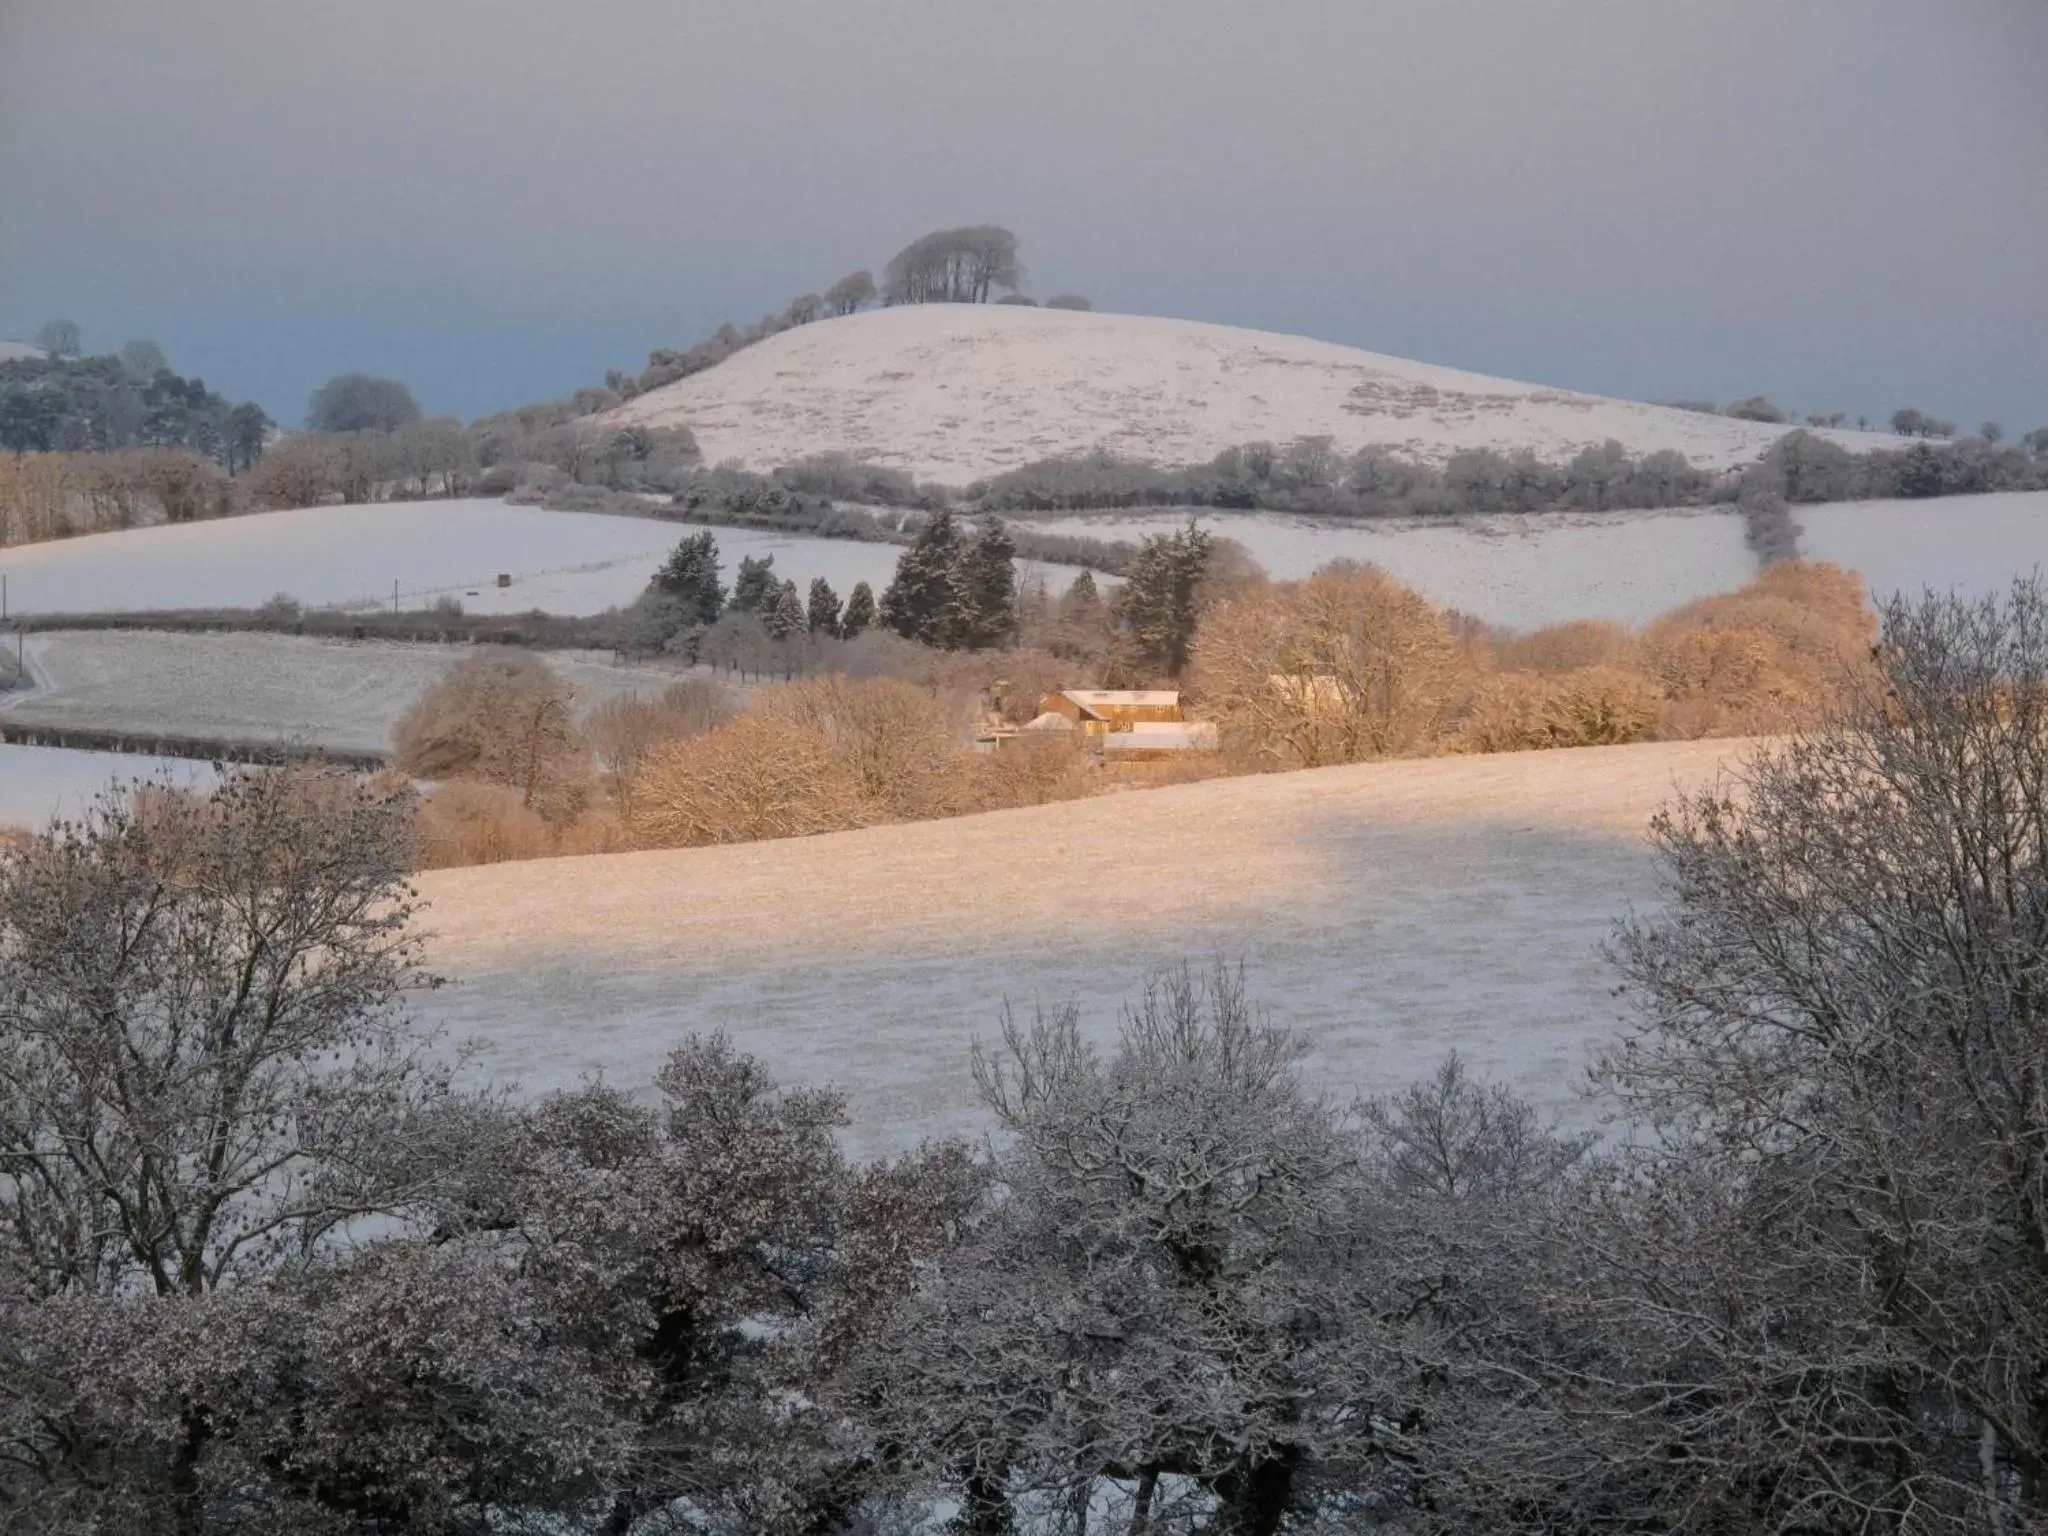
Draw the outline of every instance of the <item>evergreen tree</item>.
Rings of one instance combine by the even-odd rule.
[[[655,585],[667,596],[674,599],[684,624],[709,625],[717,620],[725,604],[725,593],[721,583],[717,548],[714,536],[708,529],[681,541],[654,579]]]
[[[775,599],[764,615],[764,622],[771,639],[785,641],[804,633],[806,628],[806,611],[793,580],[782,582],[776,593]]]
[[[1178,676],[1186,664],[1199,619],[1200,588],[1211,554],[1213,538],[1191,520],[1185,528],[1171,535],[1158,535],[1145,539],[1126,576],[1126,583],[1117,603],[1116,616],[1131,667],[1136,671]]]
[[[841,604],[836,592],[824,578],[818,576],[810,585],[807,612],[808,627],[812,633],[835,637],[841,633]]]
[[[1060,600],[1060,616],[1062,623],[1074,627],[1091,627],[1099,622],[1101,615],[1101,597],[1092,573],[1084,568],[1074,579]]]
[[[850,594],[840,621],[840,633],[843,638],[851,640],[874,625],[877,617],[875,599],[870,585],[865,580],[856,583]]]
[[[1016,623],[1016,597],[1015,546],[999,517],[985,517],[974,540],[961,549],[953,571],[954,607],[951,643],[971,650],[1005,645],[1014,635]]]
[[[773,554],[760,558],[742,557],[728,605],[734,610],[765,615],[775,602],[779,588],[773,573]]]
[[[901,636],[929,645],[950,649],[956,643],[957,613],[954,579],[961,552],[961,542],[951,512],[942,509],[933,515],[898,561],[895,578],[881,600],[884,621]]]

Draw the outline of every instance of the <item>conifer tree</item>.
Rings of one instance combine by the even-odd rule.
[[[954,601],[953,644],[974,650],[1005,645],[1014,636],[1016,624],[1016,597],[1015,546],[999,517],[985,517],[974,540],[961,549],[953,573]]]
[[[1185,667],[1198,623],[1200,590],[1212,550],[1213,538],[1191,520],[1182,531],[1146,538],[1128,573],[1116,606],[1116,618],[1130,667],[1137,671],[1178,676]]]
[[[951,513],[942,509],[933,515],[898,561],[895,578],[881,600],[884,621],[901,636],[929,645],[948,649],[956,644],[957,610],[955,599],[955,571],[962,550],[959,534]]]
[[[785,641],[805,632],[807,621],[806,611],[793,580],[783,582],[777,591],[773,602],[764,615],[764,622],[770,636],[777,641]]]
[[[856,583],[850,594],[840,621],[840,633],[843,638],[850,640],[874,626],[877,617],[875,599],[870,585],[865,580]]]
[[[1101,601],[1098,587],[1091,571],[1084,569],[1074,579],[1060,599],[1060,616],[1063,623],[1076,627],[1091,626],[1099,621],[1101,613]]]
[[[776,601],[778,586],[772,570],[774,558],[772,554],[760,558],[742,557],[728,606],[737,611],[766,614]]]
[[[717,620],[725,604],[725,593],[721,583],[717,548],[714,535],[707,529],[681,541],[653,580],[661,592],[675,601],[675,607],[683,625],[709,625]]]
[[[807,612],[808,627],[812,633],[836,638],[841,632],[841,604],[836,592],[824,578],[816,577],[810,585]]]

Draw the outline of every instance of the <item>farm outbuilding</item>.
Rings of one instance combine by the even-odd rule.
[[[1041,718],[1046,713],[1060,715],[1090,735],[1127,731],[1140,724],[1178,723],[1183,719],[1179,693],[1173,690],[1128,690],[1072,689],[1049,695],[1040,701]]]
[[[1210,722],[1137,723],[1128,730],[1105,733],[1096,740],[1105,763],[1156,760],[1179,756],[1193,752],[1214,752],[1220,747],[1218,727]]]

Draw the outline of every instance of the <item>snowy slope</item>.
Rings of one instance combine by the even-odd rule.
[[[421,876],[432,964],[453,982],[420,1002],[423,1013],[481,1044],[484,1067],[538,1092],[597,1072],[637,1089],[684,1034],[723,1029],[791,1082],[838,1085],[850,1095],[856,1141],[871,1151],[980,1127],[967,1063],[970,1041],[994,1036],[1001,1004],[1080,1000],[1088,1028],[1101,1033],[1148,970],[1182,959],[1243,958],[1258,998],[1310,1040],[1314,1077],[1337,1097],[1407,1081],[1455,1045],[1481,1072],[1513,1078],[1544,1104],[1569,1115],[1588,1044],[1611,1035],[1617,1010],[1597,947],[1626,905],[1655,900],[1654,872],[1641,832],[1676,784],[1698,782],[1743,746],[1723,741],[1389,763],[1232,779],[972,817],[788,841],[437,871]]]
[[[1743,519],[1726,509],[1622,513],[1493,514],[1460,518],[1414,518],[1347,521],[1312,520],[1274,513],[1230,513],[1202,509],[1197,520],[1211,532],[1238,541],[1276,579],[1299,579],[1338,558],[1377,563],[1437,603],[1510,628],[1526,629],[1583,617],[1638,624],[1700,597],[1737,588],[1756,576],[1756,559],[1745,543]],[[1147,512],[1031,519],[1029,526],[1055,532],[1131,541],[1186,525],[1187,513]]]
[[[1638,624],[1697,598],[1733,589],[1754,578],[1757,570],[1740,515],[1725,507],[1655,512],[1504,514],[1443,518],[1394,518],[1348,521],[1201,509],[1195,514],[1205,528],[1240,542],[1276,579],[1297,579],[1338,558],[1379,564],[1438,603],[1517,629],[1588,617]],[[1794,507],[1803,557],[1835,563],[1862,575],[1878,595],[1930,587],[1978,596],[2004,590],[2014,576],[2048,563],[2048,491]],[[1031,517],[1027,525],[1048,531],[1133,541],[1185,525],[1188,512],[1159,511]]]
[[[151,632],[59,631],[30,635],[26,652],[36,690],[0,694],[0,715],[23,724],[216,738],[250,743],[280,741],[354,752],[385,752],[397,719],[422,692],[471,651],[466,647],[342,641],[274,634],[236,633],[193,635]],[[579,707],[586,710],[619,695],[656,696],[686,675],[686,670],[656,665],[614,665],[609,652],[557,651],[542,659],[575,688]]]
[[[1803,526],[1802,553],[1859,572],[1880,599],[1900,591],[1915,595],[1927,588],[1978,597],[2007,590],[2013,578],[2039,568],[2048,575],[2048,491],[1914,500],[1891,500],[1794,508],[1794,517]]]
[[[1329,434],[1343,452],[1378,443],[1435,462],[1462,448],[1531,449],[1553,461],[1612,438],[1638,453],[1673,447],[1704,466],[1721,467],[1753,459],[1786,429],[1496,379],[1298,337],[1173,319],[1000,306],[928,305],[864,313],[799,327],[747,348],[711,370],[642,395],[608,415],[616,424],[687,425],[712,463],[734,458],[762,470],[820,451],[837,450],[944,482],[961,483],[1036,459],[1097,449],[1171,465],[1202,462],[1229,445]],[[1853,447],[1893,442],[1880,435],[1822,433]]]
[[[390,603],[395,582],[408,607],[450,596],[475,613],[542,611],[582,616],[629,604],[691,525],[650,519],[541,510],[473,499],[301,509],[207,522],[159,526],[0,549],[13,612],[35,614],[257,605],[283,591],[309,606],[370,607]],[[878,594],[891,578],[900,550],[895,546],[725,528],[714,529],[728,583],[743,556],[774,555],[776,574],[806,589],[812,577],[823,576],[844,596],[858,580],[868,580]],[[494,585],[500,572],[514,577],[506,589]]]
[[[46,354],[42,349],[29,343],[14,340],[0,339],[0,362],[23,360],[41,360]]]

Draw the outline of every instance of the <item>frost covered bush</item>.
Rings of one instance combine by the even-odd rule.
[[[684,846],[802,835],[949,814],[965,808],[966,738],[957,709],[924,689],[886,678],[860,680],[836,676],[757,690],[746,716],[707,734],[668,742],[648,750],[636,775],[631,816],[635,834],[651,846]]]
[[[1857,578],[1828,565],[1785,561],[1740,590],[1691,603],[1636,632],[1606,622],[1576,621],[1517,637],[1465,633],[1443,612],[1375,567],[1333,567],[1304,582],[1251,585],[1207,615],[1197,637],[1189,688],[1193,706],[1222,724],[1227,757],[1240,754],[1270,766],[1306,766],[1443,750],[1492,752],[1781,731],[1811,724],[1867,666],[1874,623]]]
[[[1622,664],[1633,640],[1626,626],[1608,621],[1576,620],[1548,626],[1501,642],[1497,648],[1498,665],[1504,670],[1535,672],[1569,671],[1577,668]]]
[[[739,711],[730,693],[721,685],[703,678],[689,678],[670,687],[657,699],[614,698],[592,710],[582,727],[602,766],[611,795],[621,813],[628,815],[639,773],[649,753],[662,743],[703,734],[730,722]]]
[[[1663,696],[1651,681],[1615,666],[1594,666],[1547,672],[1506,672],[1486,679],[1477,690],[1454,739],[1458,749],[1475,753],[1620,744],[1644,739],[1655,731],[1663,711]]]
[[[462,867],[518,860],[624,851],[633,845],[616,815],[607,807],[590,805],[568,819],[549,819],[527,804],[518,788],[457,778],[437,785],[420,799],[417,816],[422,868]]]
[[[1656,683],[1667,699],[1665,735],[1696,736],[1780,730],[1810,723],[1866,668],[1877,622],[1865,603],[1860,579],[1830,565],[1789,562],[1772,566],[1754,582],[1736,592],[1698,600],[1647,626],[1639,643],[1639,669]]]

